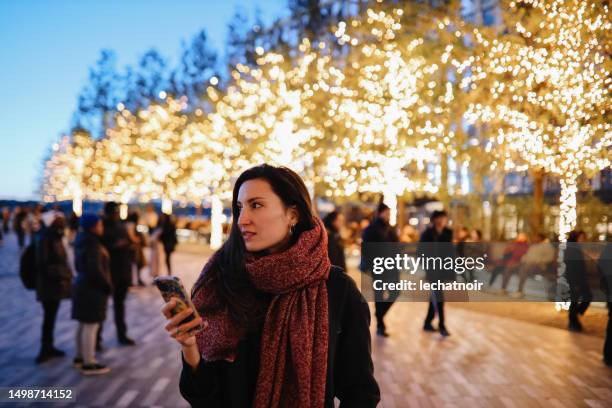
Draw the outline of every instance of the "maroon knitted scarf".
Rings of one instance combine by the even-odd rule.
[[[316,218],[315,228],[302,233],[295,244],[285,251],[260,257],[248,253],[246,261],[246,268],[249,278],[256,289],[274,295],[268,306],[263,325],[260,354],[260,365],[253,407],[324,407],[327,366],[328,338],[328,302],[326,282],[329,274],[330,264],[327,251],[327,234],[320,219]],[[238,343],[246,333],[246,329],[234,324],[220,298],[213,280],[204,278],[202,286],[194,293],[193,302],[204,320],[208,322],[208,327],[197,334],[197,344],[204,360],[209,361],[225,359],[233,362]],[[201,278],[211,269],[212,258],[203,269]]]

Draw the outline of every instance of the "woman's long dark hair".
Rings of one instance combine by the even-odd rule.
[[[232,224],[228,239],[215,254],[215,259],[210,272],[204,279],[213,279],[212,284],[217,285],[220,294],[228,307],[230,316],[236,323],[249,326],[260,311],[255,308],[257,295],[248,277],[245,264],[246,248],[238,223],[239,214],[238,195],[240,188],[247,180],[261,179],[267,181],[276,195],[280,198],[285,207],[294,207],[298,213],[299,219],[293,230],[291,246],[295,243],[302,232],[312,229],[315,225],[313,217],[311,200],[306,187],[300,176],[293,171],[285,167],[277,167],[266,164],[262,164],[251,168],[243,172],[236,181],[233,189],[232,204]],[[200,278],[192,290],[192,297],[203,282]]]

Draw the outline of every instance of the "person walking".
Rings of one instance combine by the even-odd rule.
[[[171,256],[175,249],[178,241],[177,240],[176,226],[174,218],[171,215],[163,213],[160,218],[160,223],[159,227],[161,231],[159,237],[160,242],[161,242],[164,249],[165,259],[166,266],[168,271],[168,275],[172,275],[171,260]]]
[[[387,242],[396,243],[400,241],[394,228],[389,224],[390,218],[390,209],[385,203],[380,203],[375,214],[375,218],[364,230],[362,236],[362,252],[360,267],[360,271],[371,273],[369,269],[372,264],[364,255],[364,244],[378,242]],[[377,322],[377,335],[385,337],[389,336],[383,319],[399,295],[399,291],[379,291],[374,291],[375,299],[375,314]],[[384,281],[388,283],[399,281],[399,272],[394,269],[385,272]]]
[[[434,257],[442,259],[455,256],[454,250],[452,245],[453,239],[453,233],[451,229],[447,228],[448,222],[448,216],[445,210],[435,210],[431,216],[431,225],[421,234],[420,243],[417,253],[422,254],[427,257]],[[434,317],[438,314],[438,331],[444,338],[450,335],[445,325],[444,302],[443,290],[432,290],[427,313],[422,330],[430,332],[436,331],[432,324]],[[436,268],[434,263],[434,267],[426,270],[426,278],[429,282],[446,281],[454,280],[454,271],[441,268]]]
[[[55,357],[60,357],[66,354],[54,346],[54,331],[57,314],[61,300],[69,298],[71,294],[72,272],[68,264],[67,254],[63,242],[64,231],[66,226],[63,214],[53,211],[49,211],[40,215],[42,225],[34,239],[36,251],[37,276],[36,283],[36,298],[42,305],[44,314],[42,327],[41,348],[35,362],[39,364]]]
[[[566,267],[565,272],[570,290],[570,304],[568,316],[569,319],[568,326],[569,331],[581,332],[583,328],[578,316],[584,314],[588,308],[593,297],[588,282],[586,259],[582,250],[580,244],[586,242],[586,232],[579,230],[574,230],[569,233],[563,259]]]
[[[121,345],[134,345],[135,343],[127,334],[127,326],[125,320],[125,301],[127,296],[128,290],[132,283],[133,247],[128,235],[125,225],[121,222],[119,212],[119,205],[115,202],[107,202],[104,208],[104,230],[102,241],[110,256],[110,268],[113,286],[113,305],[115,322],[118,340]]]
[[[162,313],[168,320],[164,329],[181,345],[183,366],[180,381],[180,393],[194,407],[289,407],[332,408],[336,397],[343,407],[375,407],[380,399],[380,391],[373,374],[369,328],[369,308],[351,277],[330,263],[327,251],[327,235],[320,219],[314,215],[308,191],[302,179],[290,169],[263,164],[245,171],[236,179],[232,200],[232,223],[228,239],[206,264],[192,291],[193,304],[201,316],[187,323],[180,323],[194,312],[189,308],[173,317],[170,312],[176,306],[174,298],[163,306]]]
[[[20,249],[23,249],[25,242],[26,229],[27,227],[26,222],[28,214],[26,209],[18,206],[14,208],[13,221],[13,228],[17,236],[18,240],[18,245]]]
[[[75,240],[75,267],[77,274],[73,284],[72,303],[72,319],[77,320],[78,324],[76,332],[76,353],[73,363],[74,367],[80,369],[83,375],[98,375],[108,373],[110,368],[98,362],[95,357],[96,337],[100,325],[105,319],[108,300],[112,292],[112,282],[110,268],[110,256],[100,240],[103,234],[103,222],[97,215],[86,213],[80,219],[81,230]]]
[[[346,266],[346,261],[342,239],[340,235],[340,230],[344,222],[344,216],[338,211],[335,210],[326,215],[326,216],[323,220],[326,230],[328,239],[328,253],[331,264],[340,267],[342,270],[347,271]]]

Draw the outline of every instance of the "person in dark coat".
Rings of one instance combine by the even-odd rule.
[[[183,368],[179,384],[181,394],[193,407],[223,407],[282,406],[320,408],[334,408],[334,398],[339,398],[341,406],[360,407],[375,407],[380,399],[380,391],[373,375],[369,329],[369,308],[351,278],[337,267],[331,266],[327,252],[327,235],[320,219],[313,215],[308,191],[298,175],[286,168],[261,165],[245,171],[235,182],[232,204],[233,220],[229,238],[207,263],[192,290],[192,301],[200,316],[189,322],[182,321],[194,312],[189,308],[173,317],[170,312],[176,305],[174,298],[164,305],[162,312],[168,321],[165,328],[182,347]]]
[[[417,253],[422,254],[426,257],[441,257],[442,259],[455,256],[452,245],[453,237],[453,233],[451,229],[447,228],[448,218],[446,211],[442,210],[435,210],[431,216],[431,225],[422,233]],[[428,310],[424,323],[423,330],[428,331],[435,331],[432,322],[436,314],[438,315],[439,324],[438,329],[441,335],[445,337],[450,335],[445,325],[444,302],[443,291],[435,290],[431,294]],[[446,281],[450,281],[454,279],[455,275],[453,270],[439,269],[426,269],[426,278],[429,282]]]
[[[76,354],[74,360],[74,366],[81,369],[82,373],[86,375],[101,374],[107,373],[111,370],[104,365],[97,362],[95,358],[96,335],[100,324],[105,320],[108,300],[113,290],[110,268],[110,256],[100,240],[103,234],[103,222],[96,214],[84,214],[80,220],[81,231],[77,235],[75,242],[75,267],[77,274],[73,284],[72,305],[72,319],[79,321],[76,336]]]
[[[119,214],[119,205],[114,202],[107,202],[104,208],[104,233],[102,239],[102,243],[106,248],[110,256],[110,267],[113,286],[113,305],[116,329],[119,343],[125,345],[132,345],[136,343],[127,335],[127,326],[125,320],[125,301],[127,296],[128,290],[132,283],[132,266],[134,255],[134,250],[125,225],[121,222]],[[101,337],[102,325],[101,325],[99,337]]]
[[[375,218],[364,230],[362,234],[362,255],[360,265],[360,271],[370,273],[369,269],[372,264],[364,255],[363,244],[370,242],[390,242],[395,243],[399,242],[399,238],[394,228],[389,224],[390,218],[390,209],[385,203],[380,203],[375,214]],[[399,295],[399,291],[390,291],[386,294],[382,291],[375,291],[375,314],[377,321],[377,334],[384,337],[388,337],[384,321],[384,317],[391,307]],[[390,270],[385,272],[385,282],[396,282],[399,278],[399,274],[397,270]]]
[[[159,221],[158,228],[161,228],[161,233],[159,238],[163,246],[165,255],[166,264],[168,271],[168,275],[172,275],[171,262],[171,256],[175,249],[177,244],[176,224],[172,216],[164,213],[162,213]]]
[[[326,215],[326,216],[323,220],[328,236],[328,253],[331,264],[339,267],[346,272],[346,262],[344,248],[340,234],[340,229],[343,223],[343,215],[337,211],[333,211]]]
[[[608,319],[603,349],[603,361],[607,366],[612,367],[612,242],[607,242],[600,256],[597,264],[601,278],[601,287],[606,297],[608,312]]]
[[[10,214],[8,207],[4,207],[0,213],[0,218],[2,221],[2,227],[4,234],[8,234],[9,230]]]
[[[584,314],[589,306],[592,299],[592,293],[588,283],[587,268],[585,257],[580,245],[586,241],[586,232],[578,230],[573,230],[569,234],[564,254],[564,261],[566,268],[565,272],[570,289],[570,299],[571,301],[568,315],[569,319],[568,328],[571,331],[581,332],[583,329],[578,316]]]
[[[57,313],[62,299],[70,298],[71,294],[72,272],[69,266],[67,255],[63,242],[65,226],[65,220],[61,213],[52,211],[42,214],[42,220],[44,224],[35,237],[36,257],[37,264],[36,295],[38,301],[42,304],[44,312],[40,352],[36,359],[36,363],[42,363],[54,357],[64,356],[66,353],[54,347],[54,330]]]
[[[27,210],[20,207],[15,207],[14,211],[13,220],[13,228],[17,236],[18,240],[19,249],[23,249],[25,242],[26,226],[26,222],[28,215]]]

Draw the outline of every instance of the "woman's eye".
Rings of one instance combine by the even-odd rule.
[[[252,204],[252,208],[256,209],[257,208],[261,207],[261,204],[256,202]]]

